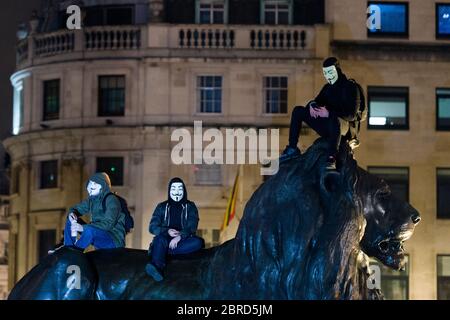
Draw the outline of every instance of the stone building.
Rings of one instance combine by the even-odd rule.
[[[82,30],[67,30],[65,8],[76,1],[46,1],[41,15],[30,20],[30,30],[17,45],[17,70],[11,77],[14,93],[13,137],[4,141],[12,162],[9,220],[9,283],[10,287],[32,267],[60,237],[67,209],[85,195],[84,182],[91,173],[101,169],[111,175],[115,190],[127,198],[136,222],[136,229],[128,236],[127,246],[146,249],[151,239],[148,224],[155,204],[167,198],[167,182],[172,176],[185,178],[191,199],[197,203],[200,211],[200,232],[211,246],[217,243],[228,196],[238,169],[240,178],[236,221],[250,195],[263,180],[259,165],[175,165],[170,160],[172,148],[171,133],[180,127],[192,132],[194,121],[202,121],[204,128],[269,128],[280,129],[280,149],[286,145],[290,113],[295,105],[303,105],[314,97],[324,84],[321,67],[323,59],[332,54],[338,56],[346,74],[360,82],[368,95],[369,121],[363,124],[361,135],[362,144],[355,154],[360,165],[388,180],[397,194],[409,200],[422,214],[422,221],[406,247],[409,257],[408,272],[400,273],[383,270],[382,285],[389,298],[433,299],[450,297],[450,208],[447,198],[450,192],[450,78],[446,76],[450,70],[450,0],[430,1],[412,0],[402,3],[383,1],[331,0],[83,0],[83,23]],[[370,4],[375,14],[380,11],[381,27],[367,28],[367,9]],[[317,137],[307,129],[300,148],[304,149]]]

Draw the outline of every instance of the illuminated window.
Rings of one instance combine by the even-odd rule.
[[[100,76],[98,82],[99,82],[98,103],[98,116],[105,117],[124,116],[125,112],[125,76]]]
[[[197,0],[197,22],[201,24],[227,24],[227,1],[221,0]]]
[[[450,89],[437,89],[436,91],[437,111],[437,122],[436,126],[437,130],[450,130]]]
[[[380,29],[372,28],[374,29],[368,29],[368,37],[389,36],[394,36],[407,37],[409,33],[409,7],[407,2],[389,2],[369,1],[368,4],[370,6],[376,6],[379,8],[381,16]]]
[[[43,86],[43,121],[59,119],[60,101],[60,80],[59,79],[53,80],[44,81]]]
[[[288,94],[288,77],[263,77],[264,111],[265,113],[278,114],[287,114]]]
[[[273,25],[285,25],[292,24],[292,0],[263,0],[262,11],[262,16],[261,18],[262,24]]]
[[[450,255],[438,255],[437,258],[437,300],[450,300]]]
[[[437,38],[450,38],[450,3],[440,3],[436,4],[436,34]]]
[[[409,300],[409,258],[406,254],[406,263],[404,271],[397,271],[385,266],[381,263],[375,260],[370,261],[370,265],[376,265],[380,267],[381,275],[381,290],[384,295],[386,300]]]
[[[448,199],[450,198],[450,168],[438,168],[437,171],[437,219],[450,219],[450,203]]]
[[[377,176],[382,179],[386,181],[390,188],[393,195],[397,198],[404,201],[409,202],[409,168],[393,167],[368,167],[368,172]]]
[[[222,113],[222,76],[197,76],[197,100],[198,102],[197,111],[201,113]]]
[[[40,162],[40,189],[44,189],[57,188],[58,182],[58,161],[56,160],[50,160],[48,161],[44,161]]]
[[[392,129],[409,130],[409,125],[408,111],[409,105],[409,89],[404,87],[368,87],[368,94],[369,117],[368,126],[369,129]]]
[[[120,186],[124,185],[124,162],[122,157],[98,157],[97,160],[97,172],[103,172],[107,173],[110,179],[113,186]]]

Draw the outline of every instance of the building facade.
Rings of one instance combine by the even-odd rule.
[[[11,78],[14,90],[13,136],[3,142],[11,156],[11,177],[9,255],[9,283],[10,287],[38,262],[49,247],[59,240],[68,208],[85,196],[84,184],[89,175],[99,170],[110,173],[115,190],[127,198],[137,226],[127,239],[127,246],[146,249],[151,239],[147,226],[157,203],[167,198],[167,183],[172,176],[185,178],[190,198],[197,203],[200,213],[200,232],[210,246],[220,242],[220,229],[229,194],[238,170],[240,175],[236,223],[246,201],[263,181],[259,165],[215,165],[195,164],[175,165],[170,161],[172,148],[179,141],[170,141],[173,130],[183,128],[192,134],[194,121],[201,121],[204,128],[216,128],[223,132],[228,128],[271,128],[280,130],[280,150],[287,142],[290,113],[295,105],[303,105],[313,98],[324,84],[321,67],[323,59],[332,54],[340,58],[345,74],[359,82],[366,91],[370,117],[361,130],[362,143],[355,156],[361,166],[385,178],[396,193],[410,201],[422,214],[422,221],[412,239],[406,244],[409,260],[407,273],[383,272],[384,289],[389,298],[430,299],[449,299],[450,285],[450,208],[445,196],[450,194],[450,79],[444,75],[450,71],[449,28],[450,1],[427,1],[413,0],[406,2],[343,0],[176,0],[84,1],[82,30],[69,30],[65,27],[67,2],[48,1],[44,16],[30,22],[30,32],[18,42],[17,71]],[[300,146],[303,150],[318,136],[307,130]],[[372,18],[372,13],[381,17],[381,27]]]

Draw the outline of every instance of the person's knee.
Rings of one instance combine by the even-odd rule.
[[[83,233],[85,236],[89,236],[93,234],[94,232],[94,227],[90,226],[91,225],[87,225],[83,227]]]
[[[292,114],[293,117],[298,118],[303,116],[303,114],[307,108],[306,108],[302,106],[298,106],[294,107]]]
[[[161,234],[158,235],[153,238],[153,245],[163,245],[168,243],[168,241],[167,237]]]

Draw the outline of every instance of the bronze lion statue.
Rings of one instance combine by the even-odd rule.
[[[235,238],[219,246],[188,255],[169,258],[163,282],[156,282],[145,273],[145,266],[149,258],[145,250],[123,249],[99,250],[86,253],[70,248],[64,248],[47,257],[19,281],[9,295],[10,299],[194,299],[383,299],[381,291],[367,285],[370,274],[368,267],[368,257],[375,257],[385,265],[395,269],[403,269],[404,262],[403,242],[412,236],[415,226],[420,221],[420,215],[412,206],[395,198],[385,182],[358,167],[351,150],[346,144],[340,147],[338,163],[340,174],[328,175],[322,171],[326,155],[326,142],[319,138],[302,156],[282,164],[277,174],[271,177],[256,190],[247,204]]]

